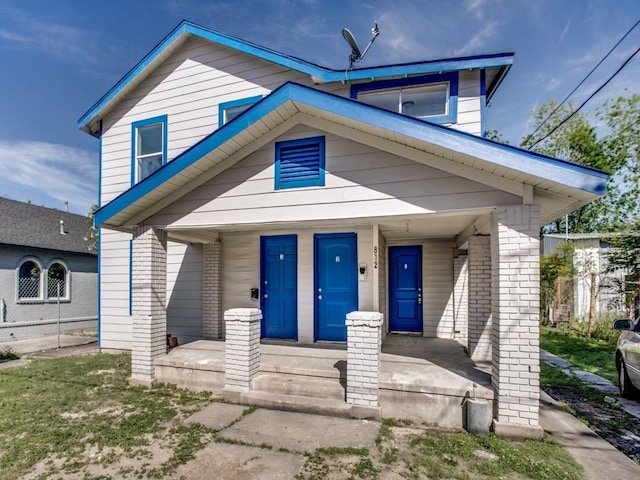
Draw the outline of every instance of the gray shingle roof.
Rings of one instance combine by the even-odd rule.
[[[91,222],[88,217],[70,213],[59,210],[16,201],[0,197],[0,244],[4,244],[89,254],[96,254],[90,251],[84,238],[88,236]],[[63,221],[65,234],[61,234],[61,221]]]

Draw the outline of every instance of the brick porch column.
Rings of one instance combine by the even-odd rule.
[[[202,312],[203,334],[203,339],[215,339],[222,338],[224,330],[222,308],[222,245],[220,241],[203,245],[203,270],[202,281],[203,297]]]
[[[223,392],[225,399],[232,401],[237,401],[242,393],[250,390],[252,380],[260,372],[260,322],[262,318],[261,310],[254,308],[237,308],[224,311],[224,316],[226,327],[225,350],[225,384]]]
[[[491,362],[492,325],[491,304],[491,242],[489,236],[471,236],[468,242],[468,269],[469,275],[468,298],[468,349],[469,355],[475,362]]]
[[[493,215],[491,240],[492,274],[492,309],[493,331],[492,360],[492,382],[495,393],[493,427],[496,434],[505,436],[542,438],[543,431],[539,424],[539,377],[540,373],[539,352],[539,205],[514,205],[497,208]]]
[[[458,253],[453,260],[454,286],[453,299],[454,297],[454,338],[465,345],[468,345],[468,315],[469,311],[468,304],[469,295],[468,286],[469,277],[468,270],[468,255],[464,253]]]
[[[167,236],[164,230],[148,226],[136,226],[133,230],[132,279],[132,293],[133,340],[131,357],[132,365],[132,373],[129,382],[133,385],[151,387],[155,381],[155,373],[154,358],[166,354],[166,293]]]
[[[380,416],[380,411],[378,401],[381,354],[381,329],[383,322],[383,314],[378,312],[366,312],[356,311],[346,315],[347,337],[347,374],[346,397],[347,403],[352,404],[352,415],[357,417]]]

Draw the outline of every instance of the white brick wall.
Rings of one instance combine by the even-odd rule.
[[[383,321],[383,315],[378,312],[351,312],[346,316],[347,334],[347,379],[346,400],[349,404],[368,407],[378,407],[379,380],[381,355],[381,333]]]
[[[237,308],[225,311],[224,316],[226,327],[225,350],[225,390],[245,392],[249,391],[251,382],[260,370],[260,323],[262,316],[260,309],[250,308]]]
[[[132,349],[132,382],[152,383],[154,379],[154,359],[166,353],[166,330],[167,238],[166,231],[145,226],[136,226],[133,230],[132,283],[133,342]]]
[[[222,309],[222,246],[220,241],[203,245],[203,276],[202,280],[203,296],[202,305],[203,337],[206,339],[216,339],[222,337],[224,331]]]
[[[453,259],[454,281],[454,290],[453,294],[454,302],[454,338],[465,345],[468,345],[468,297],[469,293],[468,288],[468,255],[460,253]]]
[[[469,280],[468,311],[468,345],[470,357],[475,361],[487,362],[491,361],[491,335],[492,327],[491,304],[491,241],[489,236],[474,236],[469,239],[468,257]]]
[[[494,214],[491,239],[492,269],[492,315],[493,319],[492,372],[492,382],[496,395],[494,417],[498,425],[538,428],[539,402],[539,255],[539,207],[535,205],[515,205],[497,208]]]

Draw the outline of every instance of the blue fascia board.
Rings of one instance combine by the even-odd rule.
[[[526,173],[599,195],[606,193],[607,174],[598,170],[500,143],[471,134],[399,114],[294,83],[288,82],[271,93],[230,122],[203,139],[145,179],[120,195],[95,213],[95,225],[99,226],[118,213],[142,198],[185,169],[274,110],[288,100],[298,102],[348,118],[449,149]]]
[[[458,70],[477,69],[496,67],[509,67],[513,62],[513,53],[491,54],[439,60],[344,70],[329,69],[298,58],[284,54],[195,24],[184,20],[166,37],[151,50],[143,59],[126,74],[77,121],[77,128],[82,129],[116,96],[136,77],[180,37],[186,35],[197,36],[270,62],[295,70],[313,77],[319,83],[341,82],[347,80],[351,81],[393,76],[439,73]]]

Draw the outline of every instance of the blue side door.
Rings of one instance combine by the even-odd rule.
[[[346,341],[346,327],[345,323],[346,313],[358,310],[357,238],[355,233],[343,234],[318,234],[314,235],[315,265],[315,332],[316,340],[335,341]]]
[[[297,237],[293,235],[284,235],[280,236],[261,236],[261,307],[263,315],[262,326],[262,336],[270,338],[297,339]]]
[[[404,332],[423,332],[422,289],[422,246],[398,246],[389,248],[389,331]]]

